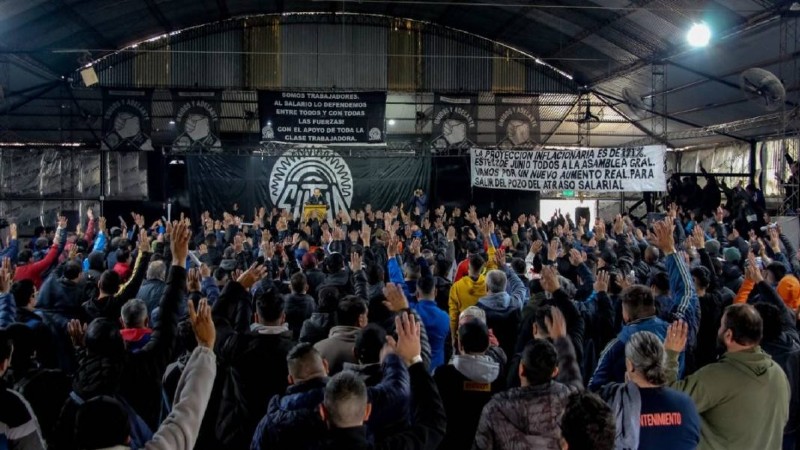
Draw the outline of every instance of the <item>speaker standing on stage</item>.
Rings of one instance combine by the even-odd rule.
[[[309,205],[327,205],[327,203],[320,190],[321,189],[314,189],[312,196],[309,199],[307,203]]]

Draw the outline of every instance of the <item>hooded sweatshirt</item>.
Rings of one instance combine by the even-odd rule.
[[[704,450],[778,450],[782,448],[783,431],[789,416],[790,386],[783,369],[758,347],[748,350],[725,353],[717,362],[708,365],[682,380],[677,380],[678,354],[668,350],[667,379],[670,386],[689,395],[695,403],[701,419],[701,437],[699,449]]]
[[[449,365],[440,367],[434,374],[434,378],[441,396],[445,408],[447,420],[447,432],[439,448],[446,449],[466,449],[471,447],[483,408],[489,401],[492,395],[503,390],[504,378],[500,376],[501,368],[499,363],[492,357],[485,355],[455,355]]]
[[[464,276],[453,284],[450,290],[449,303],[450,325],[451,336],[456,336],[458,325],[459,314],[469,307],[476,305],[479,299],[486,295],[485,275],[486,271],[496,268],[496,264],[494,260],[495,251],[493,247],[489,245],[487,263],[483,272],[475,279],[469,276]]]

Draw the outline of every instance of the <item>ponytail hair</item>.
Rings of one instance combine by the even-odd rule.
[[[635,371],[640,373],[650,383],[656,385],[662,385],[666,383],[666,377],[665,366],[666,354],[662,343],[658,336],[651,332],[647,331],[641,331],[632,335],[625,348],[625,356],[627,360],[631,361]]]

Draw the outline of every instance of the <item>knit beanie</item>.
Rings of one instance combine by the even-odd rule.
[[[800,281],[793,275],[787,275],[782,278],[778,284],[777,289],[778,294],[784,302],[790,309],[795,310],[800,306]]]
[[[723,255],[726,261],[730,263],[738,263],[741,259],[741,253],[738,248],[733,247],[729,247],[723,251]]]
[[[714,257],[718,257],[720,253],[721,246],[719,241],[712,239],[705,242],[705,249],[709,255],[709,256]]]

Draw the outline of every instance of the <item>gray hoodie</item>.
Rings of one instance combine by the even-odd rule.
[[[451,360],[451,364],[463,375],[472,381],[486,383],[493,383],[498,377],[500,373],[500,366],[492,357],[484,355],[455,355]]]

